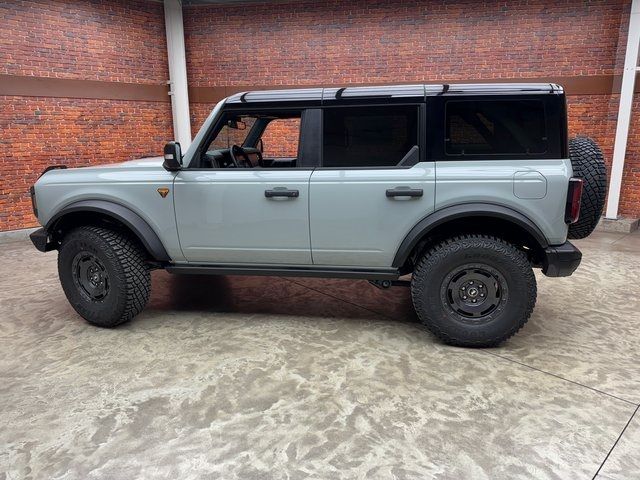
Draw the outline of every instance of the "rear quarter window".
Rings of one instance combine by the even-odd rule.
[[[557,131],[549,137],[549,114],[544,99],[497,99],[447,99],[444,104],[444,138],[443,153],[446,158],[474,159],[521,158],[549,158],[560,154]]]

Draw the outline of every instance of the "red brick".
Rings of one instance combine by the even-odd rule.
[[[232,5],[187,6],[184,12],[189,81],[191,86],[303,85],[440,81],[621,74],[626,44],[630,2],[623,0],[571,0],[560,2],[553,0],[519,0],[507,2],[464,0],[404,1],[381,0],[286,2]],[[600,142],[610,167],[619,95],[580,95],[568,97],[570,133],[588,135]],[[640,97],[636,94],[619,211],[624,215],[640,216]],[[199,127],[213,104],[193,104],[192,121],[194,128]]]
[[[0,3],[0,21],[3,25],[0,41],[0,74],[25,75],[77,79],[162,84],[168,78],[163,8],[161,3],[141,1],[16,1]],[[170,103],[34,97],[0,96],[0,145],[5,153],[0,158],[0,231],[37,225],[32,213],[28,189],[47,166],[54,164],[78,166],[115,162],[139,157],[161,154],[163,143],[173,138]]]
[[[184,7],[184,14],[189,84],[193,86],[300,85],[409,82],[621,74],[630,4],[627,0],[520,0],[501,2],[467,0],[401,1],[386,0],[356,1],[320,0]],[[114,0],[97,1],[27,0],[0,3],[0,74],[159,84],[168,79],[163,8],[161,2]],[[48,164],[89,165],[159,154],[165,141],[172,138],[170,103],[23,97],[0,97],[0,144],[6,154],[0,158],[0,231],[34,225],[27,188]],[[602,145],[608,165],[611,159],[619,95],[582,95],[568,97],[570,133],[591,135]],[[636,94],[619,210],[626,215],[640,216],[640,98]],[[191,112],[194,129],[200,126],[213,104],[192,103]],[[278,132],[264,140],[268,150],[276,147]],[[288,135],[293,146],[293,129],[278,135]],[[278,153],[291,156],[292,149]]]

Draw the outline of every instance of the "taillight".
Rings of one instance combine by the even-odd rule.
[[[579,178],[570,178],[565,211],[565,223],[570,224],[574,223],[578,220],[580,212],[582,192],[583,190],[583,180]]]
[[[31,185],[30,190],[30,194],[34,216],[37,218],[38,216],[37,204],[36,200],[35,191],[35,187]]]

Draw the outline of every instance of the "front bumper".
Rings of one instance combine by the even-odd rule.
[[[570,276],[577,268],[581,262],[582,254],[571,242],[565,242],[564,244],[555,246],[550,246],[545,249],[545,256],[543,262],[542,270],[545,275],[551,277],[559,277]]]
[[[49,236],[47,232],[44,228],[41,228],[30,234],[30,238],[35,247],[41,252],[45,252],[50,251],[54,249],[54,245],[49,241]]]

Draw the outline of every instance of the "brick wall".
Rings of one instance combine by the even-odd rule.
[[[23,228],[35,225],[28,189],[46,166],[64,163],[70,167],[112,162],[161,154],[163,144],[171,137],[171,113],[169,105],[156,102],[130,102],[126,101],[0,96],[0,144],[4,153],[0,158],[0,228],[4,230]]]
[[[215,107],[215,103],[192,103],[190,106],[190,115],[192,130],[192,136],[195,136],[198,131],[202,125],[204,121],[211,112],[211,110]]]
[[[404,1],[380,0],[318,0],[215,6],[187,6],[184,11],[189,83],[194,87],[303,85],[520,78],[557,75],[574,76],[620,74],[630,3],[626,0],[519,0],[508,2],[465,0]],[[38,0],[1,2],[0,74],[162,85],[168,79],[163,10],[160,2],[115,0]],[[123,101],[13,96],[0,98],[0,144],[7,153],[0,157],[0,231],[35,225],[26,188],[48,164],[61,162],[80,165],[116,161],[160,153],[163,143],[172,137],[170,103],[162,102]],[[590,135],[600,142],[610,162],[619,95],[574,95],[569,97],[570,132]],[[640,99],[636,97],[621,199],[621,213],[640,217]],[[192,124],[196,130],[214,105],[210,103],[191,103]]]
[[[335,0],[243,5],[191,6],[184,9],[189,84],[198,87],[226,86],[327,85],[358,83],[445,81],[539,77],[544,76],[580,76],[620,74],[622,69],[630,2],[623,0],[566,0],[520,0],[505,2],[466,0],[406,1],[359,0],[347,2]],[[610,164],[619,95],[575,95],[569,97],[569,124],[571,134],[586,134],[599,141]],[[640,114],[636,107],[624,177],[621,213],[640,216]],[[192,122],[196,130],[214,105],[197,103],[192,106]]]
[[[300,119],[276,119],[269,123],[262,136],[264,147],[264,158],[290,157],[295,158],[298,152],[300,129]]]
[[[0,17],[4,34],[0,36],[0,73],[6,74],[143,83],[157,83],[166,81],[168,77],[163,9],[162,4],[147,1],[107,0],[39,0],[27,1],[14,0],[0,3]]]
[[[519,0],[507,2],[467,0],[463,1],[375,1],[361,0],[342,2],[338,0],[229,6],[192,6],[185,9],[186,42],[190,85],[196,86],[259,84],[290,84],[406,81],[475,78],[526,77],[554,74],[587,75],[612,73],[615,68],[621,17],[629,9],[624,0],[592,1]]]
[[[168,79],[163,8],[161,3],[141,1],[16,1],[0,3],[0,22],[3,26],[0,38],[0,74],[151,84],[162,84]],[[31,211],[28,188],[47,165],[62,163],[75,166],[110,162],[161,154],[163,143],[173,137],[170,102],[153,102],[14,96],[0,96],[0,145],[4,153],[0,157],[0,231],[37,225]]]
[[[620,212],[627,214],[636,218],[640,218],[640,94],[636,93],[634,101],[632,119],[628,142],[628,148],[625,163],[625,170],[623,178],[620,205]]]

